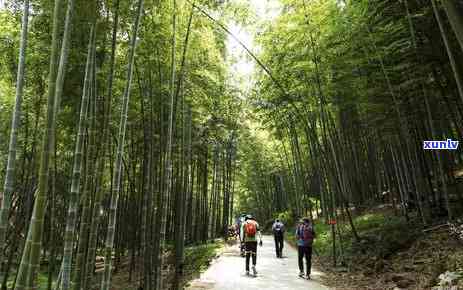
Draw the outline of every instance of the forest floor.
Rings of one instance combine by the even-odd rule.
[[[414,289],[418,290],[431,289],[463,289],[463,279],[456,280],[457,288],[437,287],[440,281],[439,275],[449,271],[463,276],[463,244],[451,235],[448,226],[431,227],[424,229],[415,224],[397,216],[390,210],[375,208],[355,217],[354,220],[361,242],[355,242],[347,225],[342,223],[340,233],[343,241],[341,245],[337,243],[338,250],[342,249],[342,255],[338,256],[337,267],[333,267],[331,230],[328,225],[320,224],[316,225],[318,240],[314,245],[317,253],[314,257],[314,264],[325,273],[322,281],[332,289],[343,290],[357,290],[376,289],[387,290]]]
[[[198,277],[204,271],[209,268],[212,261],[220,256],[221,252],[225,249],[223,241],[219,239],[202,245],[187,246],[185,249],[184,284]],[[118,269],[113,272],[112,279],[111,290],[136,290],[140,289],[141,265],[142,260],[137,256],[131,274],[130,267],[131,262],[130,257],[125,257],[121,262]],[[104,258],[97,255],[96,262],[96,271],[91,289],[99,289],[104,267]],[[174,271],[174,257],[166,253],[167,265],[164,269],[163,273],[168,285],[172,283]],[[44,264],[37,278],[38,282],[37,290],[46,290],[48,279],[48,265]],[[54,274],[52,288],[55,289],[57,276]],[[11,288],[14,280],[10,280],[7,285]]]
[[[185,248],[185,256],[184,281],[189,281],[199,276],[201,272],[208,268],[212,260],[218,257],[224,248],[224,244],[221,240],[217,240],[212,243],[201,245],[190,246]],[[139,281],[141,276],[138,268],[134,269],[130,280],[129,275],[130,271],[129,270],[130,264],[128,259],[126,262],[122,263],[121,267],[117,272],[113,274],[111,290],[135,290],[139,289]],[[166,257],[169,262],[167,267],[164,270],[165,279],[167,279],[169,285],[172,280],[174,271],[173,262],[173,257],[169,256]],[[98,281],[102,278],[98,275],[97,275]],[[94,289],[98,289],[96,284]],[[141,265],[141,262],[136,264]]]

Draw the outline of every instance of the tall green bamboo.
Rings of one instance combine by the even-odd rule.
[[[18,132],[20,125],[21,107],[23,96],[25,73],[26,56],[28,33],[29,0],[25,0],[24,5],[22,22],[20,46],[16,85],[16,91],[15,102],[12,119],[8,155],[7,166],[3,194],[0,193],[1,198],[0,219],[0,268],[3,263],[4,257],[3,252],[5,245],[6,235],[8,224],[8,218],[10,210],[15,176],[17,142],[18,136]],[[2,282],[3,272],[0,276]]]
[[[93,162],[98,159],[97,155],[96,142],[97,130],[96,117],[98,101],[97,98],[97,88],[96,79],[97,71],[95,57],[95,53],[94,51],[92,62],[91,77],[92,77],[89,89],[89,108],[88,110],[89,120],[87,128],[89,127],[88,132],[88,150],[85,163],[85,172],[86,174],[83,185],[81,203],[82,201],[82,208],[80,220],[79,236],[74,268],[72,278],[73,289],[80,290],[85,276],[86,276],[86,260],[90,228],[91,216],[91,207],[92,197],[94,190],[95,174],[96,162]],[[94,36],[94,41],[96,41],[96,36]],[[95,43],[93,47],[97,47]]]
[[[42,242],[44,219],[46,211],[49,174],[49,162],[50,156],[49,152],[53,151],[56,137],[56,119],[58,115],[62,93],[63,93],[64,81],[66,74],[66,69],[68,60],[69,48],[71,40],[72,22],[75,0],[68,0],[63,35],[60,59],[57,73],[53,108],[52,119],[49,136],[45,135],[44,138],[47,138],[44,143],[47,147],[47,151],[46,158],[41,160],[41,166],[47,167],[42,170],[47,173],[43,179],[39,177],[39,183],[34,206],[35,215],[32,216],[31,223],[31,248],[28,273],[27,276],[27,288],[34,287],[36,273],[39,267]]]
[[[103,198],[102,187],[103,177],[106,170],[105,162],[106,160],[106,154],[111,143],[109,141],[109,127],[111,116],[111,109],[115,64],[115,57],[117,45],[117,31],[119,20],[119,8],[120,0],[116,0],[114,10],[114,15],[112,31],[111,51],[110,64],[110,69],[108,77],[108,86],[103,123],[103,133],[101,147],[101,157],[98,162],[97,169],[95,196],[93,204],[89,236],[88,251],[87,255],[86,276],[82,284],[82,288],[86,289],[89,287],[93,277],[95,258],[97,243],[97,238],[98,230],[101,218],[100,210],[102,198]]]
[[[126,85],[121,105],[121,111],[119,127],[117,154],[114,167],[113,184],[113,190],[110,204],[109,215],[109,220],[105,244],[105,262],[104,271],[101,284],[101,290],[109,290],[110,288],[112,267],[112,253],[113,249],[116,224],[117,208],[120,189],[123,153],[124,149],[126,129],[128,111],[129,107],[129,103],[135,55],[137,40],[138,29],[140,24],[143,12],[143,0],[139,0],[137,6],[137,12],[131,38],[130,48],[127,73]]]
[[[164,160],[165,164],[164,169],[166,172],[164,183],[164,189],[161,195],[160,206],[161,213],[159,245],[158,260],[159,274],[157,275],[156,288],[158,290],[163,289],[163,278],[162,271],[165,263],[164,258],[164,253],[166,241],[166,233],[168,209],[168,201],[172,191],[172,160],[173,128],[174,113],[175,109],[174,107],[176,94],[175,87],[176,65],[175,67],[176,31],[176,0],[173,0],[172,27],[172,37],[171,60],[171,70],[169,112],[166,151],[166,156]]]
[[[73,6],[74,6],[74,0],[69,0],[66,15],[65,26],[61,51],[61,56],[59,60],[59,64],[57,67],[58,58],[59,16],[60,18],[62,0],[55,0],[53,23],[52,45],[51,52],[50,69],[48,83],[48,100],[47,105],[46,128],[42,143],[42,149],[39,173],[39,182],[32,216],[27,237],[16,280],[15,290],[25,289],[25,287],[31,287],[33,282],[35,271],[38,265],[40,253],[43,228],[43,221],[46,205],[46,193],[48,189],[49,171],[49,159],[54,137],[55,111],[54,107],[62,92],[67,61],[68,47]]]
[[[456,0],[442,0],[442,4],[448,17],[450,23],[459,43],[461,49],[463,50],[463,16],[461,12],[459,10],[457,5],[458,5]]]
[[[439,10],[435,0],[431,0],[432,5],[434,14],[444,43],[450,63],[452,69],[454,74],[454,78],[456,82],[461,101],[463,102],[463,83],[459,69],[457,65],[455,56],[454,54],[444,27],[443,21]]]
[[[89,98],[93,75],[95,72],[93,71],[95,36],[94,28],[92,25],[90,32],[84,82],[78,127],[77,132],[78,130],[74,155],[74,159],[72,177],[72,181],[70,193],[70,198],[66,224],[64,243],[64,250],[62,262],[63,266],[62,265],[63,270],[61,284],[61,289],[64,290],[70,289],[72,261],[76,227],[77,214],[79,202],[80,191],[81,175],[83,164],[83,146],[85,139],[85,131],[87,123],[87,119],[89,106]]]

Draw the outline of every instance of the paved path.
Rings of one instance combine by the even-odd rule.
[[[285,289],[292,290],[306,289],[313,290],[327,290],[328,288],[320,284],[320,277],[322,273],[312,269],[312,280],[306,280],[298,277],[297,254],[296,250],[285,243],[283,254],[284,259],[277,259],[275,255],[273,237],[269,236],[264,236],[263,241],[263,247],[258,247],[257,268],[258,273],[257,277],[250,277],[245,275],[245,259],[239,256],[239,252],[238,245],[228,247],[224,252],[199,279],[193,281],[186,290],[200,290],[204,289],[217,290],[239,290],[244,289],[255,290],[271,290],[276,289],[281,290]]]

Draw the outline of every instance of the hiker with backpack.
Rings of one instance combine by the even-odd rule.
[[[241,215],[238,220],[237,224],[238,232],[237,230],[239,241],[240,253],[241,257],[245,257],[245,247],[242,233],[243,231],[243,227],[246,216],[246,214],[241,214]]]
[[[284,224],[278,219],[277,218],[272,226],[272,229],[274,237],[275,242],[276,256],[278,258],[282,258],[282,252],[284,244]]]
[[[260,231],[259,226],[255,219],[252,215],[247,215],[244,222],[242,226],[241,235],[242,240],[244,241],[245,249],[246,260],[245,265],[246,275],[249,275],[249,266],[251,255],[252,257],[252,262],[253,266],[252,267],[254,277],[257,275],[256,265],[257,259],[257,235],[259,235],[260,245],[262,247],[262,236]]]
[[[312,245],[314,240],[316,236],[314,228],[309,218],[303,218],[303,221],[299,225],[296,230],[296,237],[298,248],[298,263],[300,271],[299,275],[300,277],[310,279],[311,269]],[[305,256],[306,262],[306,274],[304,274],[304,269],[303,260]]]

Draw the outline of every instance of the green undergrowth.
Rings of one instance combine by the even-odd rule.
[[[222,249],[224,245],[223,241],[216,240],[205,244],[189,246],[185,248],[185,263],[184,265],[185,281],[191,280],[209,267],[210,263],[217,255],[220,249]],[[128,272],[128,268],[121,272],[116,274],[113,280],[123,280],[124,283],[113,283],[113,289],[134,290],[138,288],[125,284],[130,284],[125,276]],[[38,290],[47,290],[48,274],[48,267],[43,267],[38,274],[37,280]],[[56,276],[54,274],[52,289],[55,289]],[[12,287],[13,282],[11,279],[7,285],[8,289]],[[116,279],[119,275],[123,275],[122,279]],[[102,278],[98,274],[95,278]]]
[[[216,241],[217,242],[202,245],[187,247],[185,251],[185,273],[193,275],[201,272],[207,269],[212,259],[215,258],[218,252],[224,245],[224,243]]]
[[[185,248],[184,274],[183,281],[187,284],[188,282],[196,277],[209,266],[211,261],[216,257],[218,252],[224,245],[223,241],[216,240],[210,241],[206,244],[192,245]],[[127,271],[120,271],[118,274],[121,281],[120,283],[115,283],[116,276],[115,278],[114,276],[111,290],[135,290],[139,288],[132,283],[128,283],[126,275]],[[174,277],[174,257],[172,251],[168,260],[170,264],[168,272],[168,281],[166,281],[166,289],[170,289],[172,281]],[[135,275],[140,275],[139,273]]]
[[[357,263],[363,257],[367,257],[370,259],[379,259],[386,258],[398,251],[409,246],[419,233],[416,226],[407,222],[404,218],[390,215],[386,213],[369,213],[352,218],[359,237],[358,241],[355,239],[350,226],[347,221],[338,220],[336,232],[336,251],[337,261],[344,265],[351,265]],[[321,219],[315,221],[316,238],[314,242],[314,253],[323,257],[333,257],[333,240],[331,226],[327,224]],[[295,225],[289,228],[286,238],[292,245],[296,245],[295,234]]]
[[[367,214],[356,218],[354,222],[358,231],[360,240],[355,242],[349,228],[348,232],[346,246],[346,258],[357,255],[366,255],[370,257],[376,257],[381,259],[388,258],[393,254],[400,250],[410,247],[413,241],[417,238],[420,233],[420,227],[411,222],[407,222],[405,218],[396,216],[392,216],[380,213],[381,214]]]
[[[41,271],[38,273],[37,278],[37,283],[38,287],[35,289],[40,290],[45,290],[47,289],[48,281],[48,267],[42,267]],[[8,282],[7,283],[7,288],[10,289],[12,288],[14,280],[13,282],[13,280],[14,278],[12,274]],[[52,289],[55,289],[56,275],[53,275]]]

